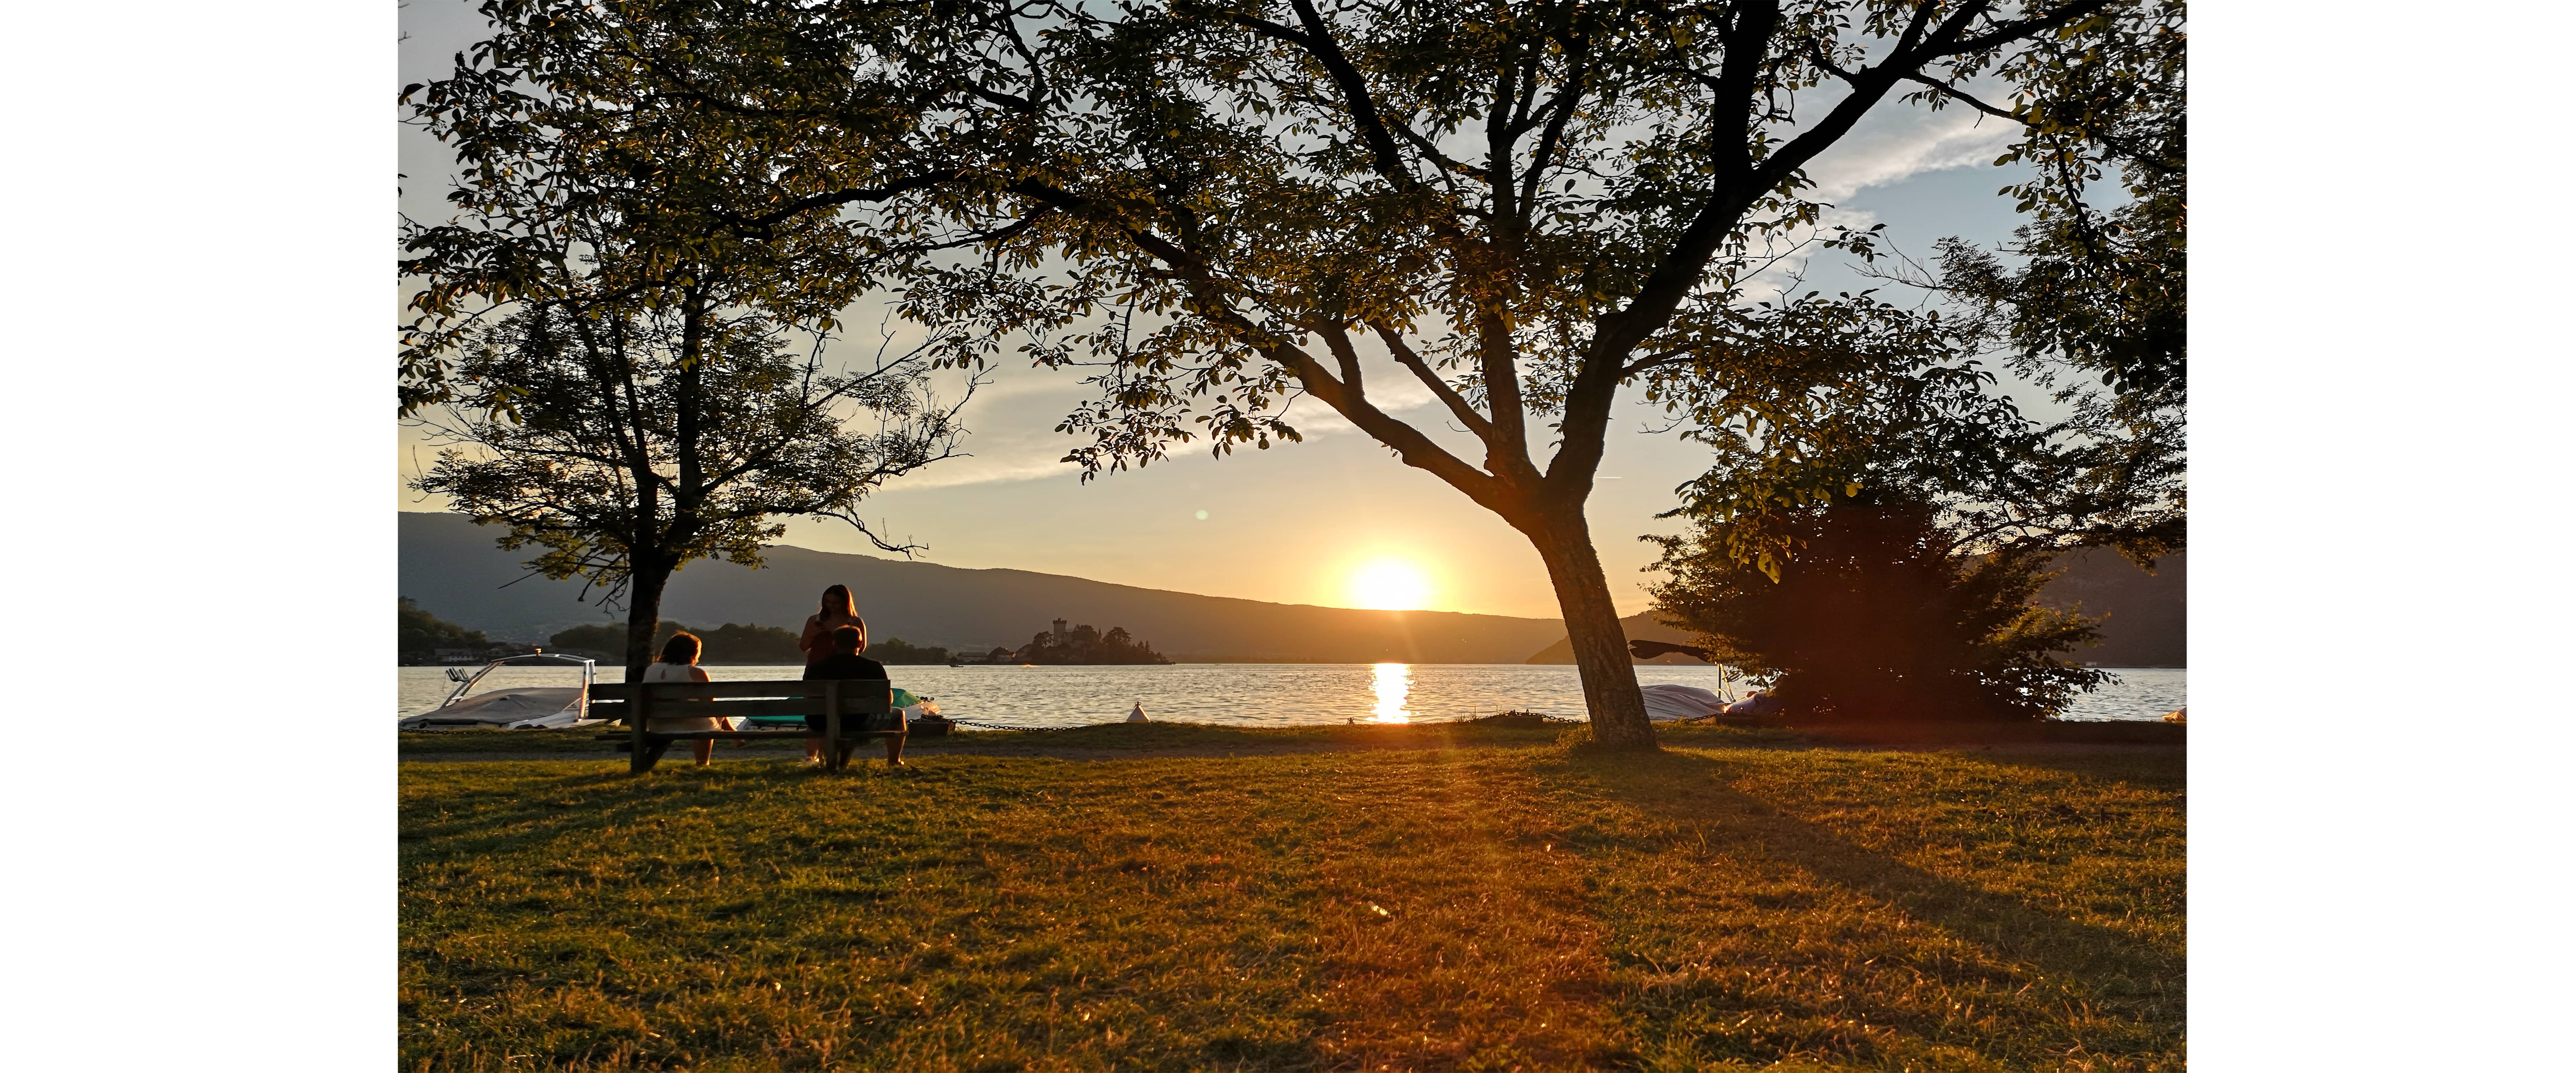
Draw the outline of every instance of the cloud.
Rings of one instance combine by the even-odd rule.
[[[1884,104],[1807,168],[1814,185],[1806,193],[1807,198],[1835,206],[1820,213],[1819,228],[1865,229],[1879,222],[1876,212],[1838,207],[1867,189],[1895,184],[1928,173],[1958,168],[1987,166],[2018,133],[2017,125],[1956,106],[1938,112]],[[1805,271],[1816,250],[1795,253],[1748,280],[1747,293],[1757,300],[1775,298]]]
[[[1987,164],[2018,134],[2016,125],[1957,105],[1936,113],[1917,108],[1885,105],[1811,164],[1807,172],[1816,185],[1807,194],[1816,200],[1832,203],[1847,200],[1864,189],[1898,182],[1927,172]]]
[[[1040,445],[1015,445],[990,456],[980,453],[971,457],[953,458],[936,463],[886,484],[880,494],[937,489],[982,484],[1015,482],[1057,477],[1070,477],[1079,471],[1076,465],[1061,461],[1065,449],[1059,447],[1050,449]]]

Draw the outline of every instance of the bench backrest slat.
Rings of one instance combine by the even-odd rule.
[[[638,690],[647,690],[655,707],[666,701],[771,698],[809,698],[820,700],[825,694],[826,682],[781,680],[694,683],[686,682],[652,683],[606,683],[593,685],[594,698],[598,700],[625,700],[633,698]],[[883,679],[844,680],[838,683],[845,698],[856,700],[873,695],[883,697],[890,696],[891,684]]]
[[[804,698],[744,699],[707,702],[711,706],[703,710],[693,710],[694,702],[656,700],[650,709],[656,719],[701,716],[741,717],[756,716],[796,716],[825,714],[823,697]],[[890,702],[883,698],[845,698],[842,703],[842,714],[853,716],[873,714],[881,715],[892,710]],[[622,720],[629,705],[622,701],[594,701],[590,708],[592,718]]]
[[[591,714],[594,718],[623,719],[640,692],[654,718],[827,715],[829,686],[839,686],[841,715],[849,716],[882,715],[892,712],[890,681],[871,679],[830,682],[777,680],[697,683],[692,682],[594,684]]]

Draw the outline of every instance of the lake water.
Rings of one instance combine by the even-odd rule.
[[[1022,727],[1055,727],[1119,721],[1138,703],[1158,721],[1277,726],[1370,721],[1392,722],[1456,720],[1512,709],[1579,717],[1583,711],[1577,671],[1572,665],[1366,665],[1185,664],[1147,667],[890,666],[893,684],[936,701],[950,718]],[[2122,681],[2080,697],[2064,718],[2086,720],[2154,720],[2185,704],[2185,669],[2113,669]],[[434,708],[453,687],[441,667],[400,667],[399,714],[412,714]],[[1636,669],[1640,684],[1677,683],[1726,692],[1720,667],[1640,664]],[[577,684],[576,669],[502,668],[478,683],[477,692],[502,686]],[[718,681],[798,678],[802,666],[715,666],[704,668]],[[622,682],[623,668],[601,667],[598,681]]]

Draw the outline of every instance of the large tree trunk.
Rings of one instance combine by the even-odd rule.
[[[641,682],[644,671],[655,659],[654,641],[658,626],[659,605],[672,570],[670,566],[636,561],[630,580],[627,596],[629,607],[625,682]]]
[[[1565,516],[1547,516],[1524,529],[1545,562],[1569,633],[1595,741],[1607,748],[1622,750],[1657,750],[1655,733],[1648,720],[1619,618],[1586,523],[1578,509]]]

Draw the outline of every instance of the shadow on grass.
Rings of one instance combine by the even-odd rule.
[[[1611,800],[1643,814],[1679,824],[1723,829],[1737,848],[1752,844],[1760,855],[1805,870],[1836,885],[1901,908],[1911,916],[2010,959],[2025,962],[2050,975],[2078,979],[2126,978],[2178,982],[2184,977],[2185,959],[2118,931],[2056,916],[2013,899],[1917,868],[1887,854],[1856,844],[1829,828],[1785,814],[1774,803],[1731,787],[1742,768],[1717,758],[1671,753],[1638,756],[1569,758],[1568,766],[1598,786]],[[1668,843],[1634,834],[1607,835],[1608,842],[1648,853],[1668,850]]]
[[[656,771],[640,778],[630,773],[622,756],[593,769],[567,771],[555,764],[522,769],[510,796],[461,797],[427,790],[406,794],[399,815],[399,838],[408,856],[415,846],[436,846],[438,858],[478,857],[567,836],[577,830],[592,830],[598,838],[650,836],[651,831],[686,810],[719,810],[741,807],[766,794],[810,787],[843,786],[864,787],[876,780],[907,777],[860,771],[826,772],[788,761],[743,767]],[[454,765],[458,776],[471,777],[468,765]]]
[[[2180,793],[2186,786],[2187,758],[2183,749],[2160,747],[2132,747],[2098,750],[2046,751],[1997,746],[1991,750],[1964,754],[1983,763],[2048,771],[2160,793]]]

